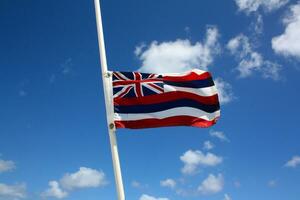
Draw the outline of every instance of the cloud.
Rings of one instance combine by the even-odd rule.
[[[138,70],[144,72],[159,73],[182,72],[190,70],[196,68],[207,70],[208,65],[212,64],[215,56],[220,52],[220,48],[218,42],[219,33],[217,27],[209,27],[206,32],[206,39],[202,42],[197,42],[193,44],[188,40],[177,39],[176,41],[160,42],[154,41],[148,46],[143,45],[136,47],[135,53],[142,62],[142,67]]]
[[[98,171],[94,169],[84,167],[80,167],[79,171],[76,172],[71,174],[68,173],[64,175],[64,176],[60,181],[62,187],[67,189],[70,190],[78,188],[98,187],[101,186],[105,185],[107,183],[105,178],[105,174],[101,171]]]
[[[143,184],[135,180],[131,182],[131,186],[138,189],[145,189],[149,187],[147,184]]]
[[[170,200],[168,198],[164,198],[158,197],[159,198],[151,196],[150,196],[146,194],[143,194],[140,198],[139,200]]]
[[[210,150],[214,148],[215,147],[213,143],[209,141],[205,141],[203,145],[203,149],[206,150]]]
[[[232,87],[229,83],[225,82],[222,78],[216,78],[214,81],[215,84],[218,91],[218,95],[220,103],[222,104],[226,104],[230,102],[234,99],[233,90],[232,92]]]
[[[209,153],[205,154],[198,150],[195,151],[191,150],[187,150],[180,158],[180,159],[184,164],[184,166],[181,171],[182,171],[183,174],[194,174],[197,172],[197,168],[201,166],[207,167],[208,166],[215,166],[219,164],[223,161],[222,157],[220,157],[212,153]]]
[[[12,161],[7,161],[0,159],[0,173],[11,171],[15,169],[16,167],[14,162]]]
[[[49,184],[49,189],[47,189],[44,193],[43,192],[41,196],[44,197],[53,197],[59,199],[60,199],[64,198],[68,196],[68,192],[62,190],[58,182],[56,181],[50,181]]]
[[[278,9],[283,6],[287,4],[289,0],[235,0],[236,3],[238,7],[239,11],[243,11],[247,13],[247,14],[258,11],[260,7],[261,8],[266,12],[270,12],[274,10]]]
[[[8,185],[1,183],[0,184],[0,198],[3,198],[7,200],[11,199],[15,200],[22,199],[26,198],[26,185],[24,184]]]
[[[216,176],[212,174],[209,174],[209,175],[201,184],[198,188],[198,190],[201,194],[206,195],[214,194],[219,192],[223,190],[224,182],[224,180],[222,174],[219,174]]]
[[[230,196],[227,194],[224,195],[224,200],[232,200]]]
[[[240,34],[229,41],[227,45],[227,48],[230,52],[236,59],[239,63],[236,69],[239,73],[239,77],[241,78],[245,78],[250,76],[255,72],[260,72],[264,78],[270,78],[276,80],[280,79],[279,78],[279,72],[281,69],[281,65],[272,62],[267,60],[264,60],[263,56],[259,53],[253,50],[253,46],[250,41],[248,37],[242,34]]]
[[[215,137],[221,140],[222,141],[230,142],[229,141],[229,140],[224,133],[220,131],[216,131],[210,130],[209,134],[210,134],[211,137]]]
[[[251,22],[250,27],[249,25],[249,30],[252,31],[254,30],[254,36],[256,36],[262,34],[264,29],[264,23],[263,18],[261,14],[256,13],[255,16],[255,20]]]
[[[290,7],[290,12],[287,17],[284,18],[283,21],[285,25],[285,29],[284,33],[280,35],[273,38],[272,39],[272,47],[274,51],[278,54],[280,54],[286,56],[293,56],[297,58],[300,58],[300,44],[299,46],[300,40],[300,2],[297,2],[299,3]]]
[[[288,161],[285,165],[285,167],[287,167],[296,168],[299,164],[300,166],[300,156],[295,156],[293,157],[292,158],[292,159]]]
[[[134,53],[137,57],[143,52],[143,50],[146,46],[146,44],[144,43],[139,44],[141,45],[136,46]]]
[[[78,171],[74,173],[67,173],[59,180],[61,181],[50,181],[49,183],[49,187],[46,191],[41,194],[42,197],[52,197],[59,198],[59,199],[67,197],[69,193],[69,191],[77,189],[88,188],[93,188],[103,186],[107,184],[106,177],[105,179],[105,174],[101,171],[85,167],[80,167]]]
[[[172,189],[176,187],[176,181],[172,179],[165,179],[167,180],[160,181],[160,185],[163,187],[167,187],[172,188]]]

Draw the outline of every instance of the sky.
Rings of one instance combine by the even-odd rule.
[[[187,1],[179,0],[101,0],[108,65],[110,70],[153,72],[158,73],[187,71],[196,68],[211,71],[217,86],[221,103],[221,118],[215,126],[205,129],[186,127],[174,127],[136,130],[122,129],[117,131],[118,145],[126,198],[130,200],[265,200],[298,200],[300,195],[300,137],[298,132],[300,91],[300,3],[296,0],[191,0]],[[93,1],[79,1],[1,0],[0,5],[0,200],[17,200],[30,199],[103,200],[116,199],[114,178],[107,127],[99,58],[97,35]]]

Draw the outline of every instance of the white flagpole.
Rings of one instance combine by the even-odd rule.
[[[94,0],[95,6],[96,17],[98,37],[100,56],[101,67],[103,84],[105,100],[107,119],[109,134],[111,150],[113,163],[114,171],[118,200],[125,200],[125,197],[123,184],[120,164],[118,152],[117,141],[115,132],[116,130],[114,124],[113,114],[114,112],[112,94],[112,84],[111,79],[112,81],[111,73],[107,69],[107,64],[105,48],[103,29],[101,13],[100,4],[99,0]]]

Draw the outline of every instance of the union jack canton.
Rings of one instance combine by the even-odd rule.
[[[113,75],[113,90],[114,98],[122,98],[137,97],[141,97],[155,94],[159,94],[164,92],[163,85],[162,77],[161,75],[153,74],[149,74],[137,72],[114,72]]]

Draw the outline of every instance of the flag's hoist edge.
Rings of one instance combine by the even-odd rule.
[[[154,81],[160,80],[163,84],[163,92],[146,96],[139,96],[126,98],[124,97],[114,97],[114,121],[117,128],[131,128],[131,129],[160,127],[169,126],[190,126],[206,128],[214,125],[220,116],[220,107],[218,97],[218,93],[210,73],[202,70],[195,69],[188,72],[182,73],[165,74],[157,75],[152,75]],[[137,72],[131,72],[134,74],[150,75]],[[114,86],[117,81],[112,81]],[[112,72],[115,73],[123,73],[121,72]]]

